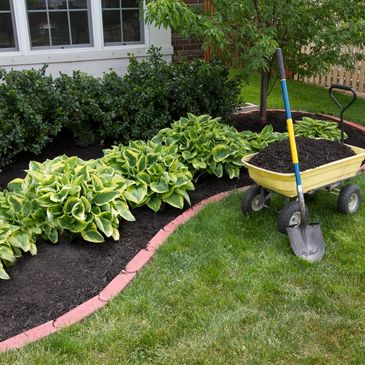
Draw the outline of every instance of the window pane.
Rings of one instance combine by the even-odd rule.
[[[88,20],[88,14],[85,10],[85,12],[81,11],[76,11],[78,12],[70,12],[71,27],[72,37],[72,44],[86,44],[90,43],[89,35]]]
[[[10,10],[10,4],[9,0],[0,0],[0,11],[9,10]]]
[[[31,42],[32,46],[49,46],[50,44],[49,38],[48,25],[47,16],[45,12],[41,12],[37,13],[29,13],[29,23],[31,38]]]
[[[122,12],[123,22],[123,41],[126,42],[133,42],[131,41],[137,42],[141,40],[140,33],[140,25],[139,10],[127,10]]]
[[[110,10],[112,11],[106,10],[108,11],[103,11],[103,19],[104,37],[104,41],[108,43],[109,42],[121,42],[121,32],[120,15],[120,11],[118,10]]]
[[[29,10],[33,10],[46,9],[46,4],[45,0],[27,0],[28,11]]]
[[[48,8],[51,9],[66,9],[67,7],[67,1],[65,0],[48,0]]]
[[[105,8],[120,8],[120,1],[118,0],[102,0],[102,7]]]
[[[87,0],[69,0],[69,8],[72,9],[87,9]]]
[[[12,22],[12,18],[10,13],[6,13],[4,14],[0,14],[0,48],[15,48],[15,42],[13,28]]]
[[[66,45],[70,44],[70,40],[68,24],[68,19],[67,12],[50,12],[49,14],[51,27],[52,45]]]
[[[139,8],[138,0],[122,0],[122,7],[125,8]]]

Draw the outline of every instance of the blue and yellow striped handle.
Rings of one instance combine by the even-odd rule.
[[[292,118],[288,92],[285,75],[284,63],[281,49],[279,48],[277,51],[279,70],[281,81],[282,92],[284,101],[286,118],[291,154],[296,180],[297,188],[299,193],[303,191],[302,187],[302,183],[301,179],[299,162],[294,131],[293,122]]]

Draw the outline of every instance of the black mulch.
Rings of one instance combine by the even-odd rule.
[[[318,139],[311,139],[303,137],[297,137],[296,142],[297,148],[300,160],[300,166],[302,172],[319,166],[355,155],[351,148],[338,142]],[[282,173],[291,173],[293,170],[293,166],[289,144],[289,140],[285,140],[276,142],[271,144],[249,160],[251,164],[265,169]]]
[[[87,243],[80,239],[69,242],[63,238],[56,244],[45,242],[38,242],[38,254],[34,257],[27,255],[17,260],[16,264],[7,270],[11,277],[9,281],[0,281],[0,341],[57,317],[97,294],[117,275],[140,249],[144,248],[153,235],[183,211],[167,207],[164,211],[157,214],[145,208],[140,208],[133,211],[137,222],[123,222],[120,227],[121,239],[117,242],[109,240],[102,244]],[[0,186],[4,186],[13,178],[25,176],[24,169],[26,169],[30,160],[43,161],[47,158],[53,158],[61,154],[76,155],[84,159],[99,158],[102,154],[102,150],[106,146],[94,146],[85,148],[74,146],[70,137],[64,134],[55,141],[39,156],[24,154],[18,157],[14,163],[0,173]],[[192,204],[220,192],[247,185],[251,182],[244,169],[239,179],[230,180],[225,178],[219,179],[209,176],[202,176],[191,195]],[[246,129],[257,130],[257,113],[232,117],[231,123],[241,130]],[[349,136],[347,143],[365,147],[365,137],[358,132],[346,129]],[[276,130],[285,130],[285,118],[279,113],[269,113],[269,117]]]

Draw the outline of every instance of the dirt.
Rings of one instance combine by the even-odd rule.
[[[319,139],[311,139],[303,137],[297,137],[296,141],[300,164],[300,170],[303,171],[310,169],[335,161],[345,158],[350,157],[354,155],[353,151],[349,147],[338,142]],[[266,148],[254,156],[250,161],[251,164],[272,171],[284,173],[293,173],[293,165],[291,157],[289,141],[287,140],[283,140],[271,144]]]
[[[117,275],[140,249],[144,248],[150,239],[165,225],[183,211],[167,207],[164,211],[156,214],[147,208],[139,208],[133,212],[136,218],[136,222],[123,222],[120,227],[121,239],[117,242],[109,240],[102,244],[87,243],[79,238],[69,242],[63,236],[58,244],[52,244],[41,240],[38,244],[38,252],[36,256],[25,255],[17,261],[15,265],[7,270],[11,277],[10,281],[0,281],[0,341],[45,322],[54,319],[97,294]],[[53,158],[61,154],[76,155],[84,159],[99,158],[102,154],[102,149],[109,146],[93,146],[85,148],[73,145],[71,135],[64,134],[47,147],[41,155],[22,154],[8,167],[0,173],[0,185],[5,186],[11,180],[17,177],[24,177],[30,160],[43,161],[48,158]],[[246,170],[243,170],[239,179],[230,180],[226,178],[220,179],[206,175],[201,177],[196,185],[196,190],[191,193],[192,205],[219,192],[247,185],[252,182],[247,175]],[[257,131],[263,128],[257,125],[257,112],[249,115],[232,116],[231,122],[240,130],[249,129]],[[345,131],[349,136],[347,143],[365,148],[365,136],[346,127]],[[285,131],[285,119],[282,113],[268,113],[276,131]],[[298,118],[298,113],[294,113],[294,118]]]

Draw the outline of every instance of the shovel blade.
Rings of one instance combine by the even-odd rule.
[[[325,249],[325,245],[322,233],[319,224],[313,224],[302,226],[290,227],[286,229],[287,231],[291,246],[296,256],[300,257],[308,261],[320,261],[324,255]]]

